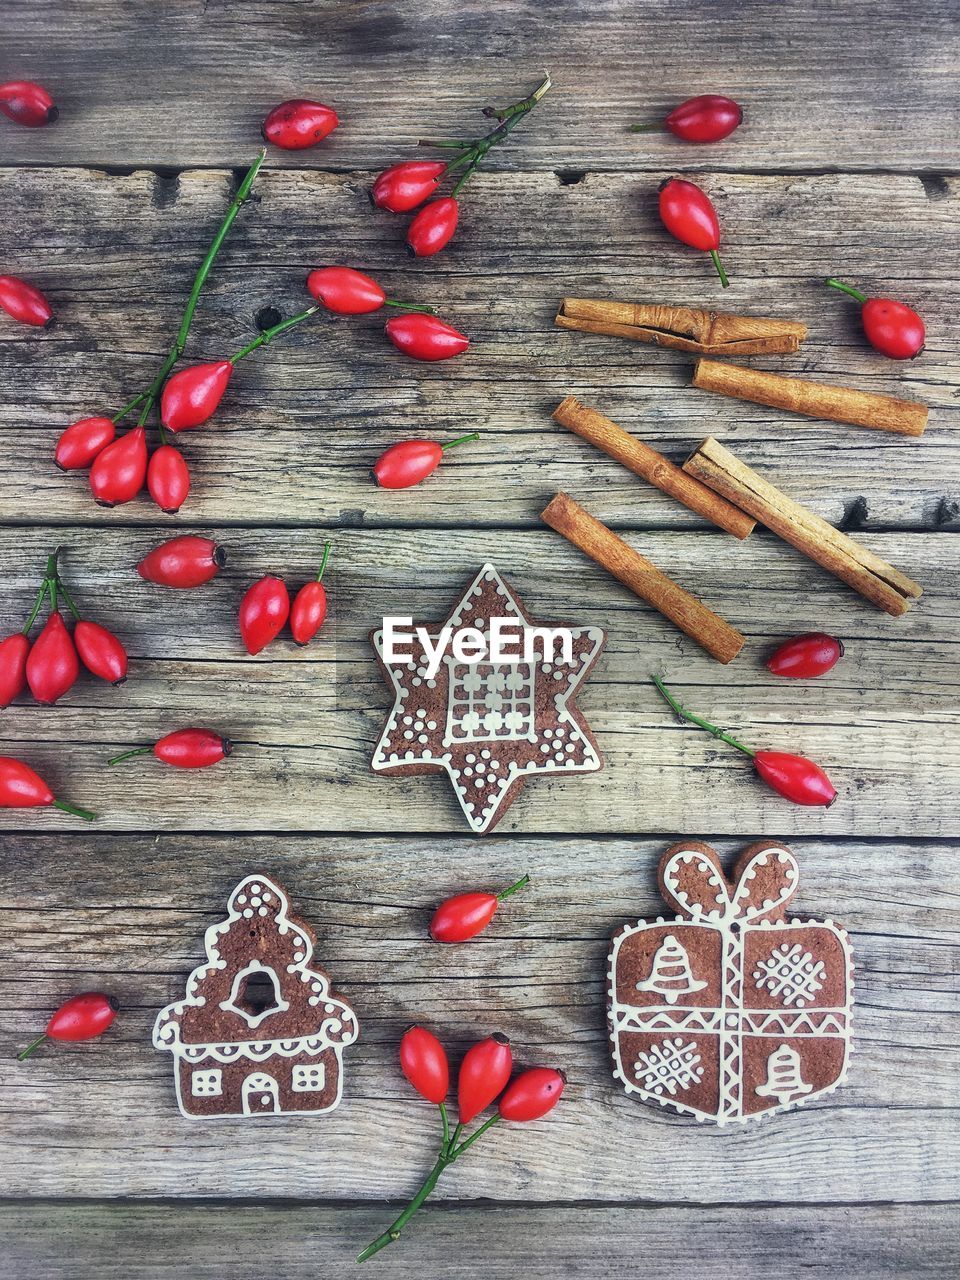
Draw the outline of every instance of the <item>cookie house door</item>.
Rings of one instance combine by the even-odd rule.
[[[274,1078],[263,1072],[254,1072],[244,1079],[242,1087],[242,1103],[244,1115],[265,1114],[279,1114],[280,1110],[278,1085]]]

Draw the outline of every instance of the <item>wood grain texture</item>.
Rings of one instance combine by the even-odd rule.
[[[567,187],[552,173],[481,175],[471,183],[458,238],[435,261],[411,262],[401,252],[404,221],[369,208],[366,174],[263,172],[204,292],[187,351],[191,361],[230,355],[250,339],[258,310],[272,303],[288,316],[305,304],[305,270],[333,258],[374,272],[394,296],[433,304],[474,339],[468,354],[428,367],[399,355],[382,336],[382,317],[318,319],[241,364],[216,419],[179,439],[193,471],[193,490],[178,522],[439,526],[535,526],[546,497],[563,488],[613,527],[706,527],[704,521],[568,434],[549,417],[564,395],[574,394],[679,463],[705,434],[715,435],[822,517],[858,528],[956,528],[960,509],[960,360],[960,179],[948,179],[942,198],[932,199],[915,176],[708,176],[703,180],[720,207],[732,284],[722,305],[757,315],[788,313],[811,326],[799,353],[756,362],[764,367],[919,400],[931,405],[930,426],[921,441],[892,438],[716,397],[690,387],[690,358],[617,339],[555,330],[552,316],[567,293],[709,306],[720,300],[709,259],[667,238],[655,215],[657,176],[593,173]],[[128,523],[154,519],[154,505],[142,500],[105,514],[94,508],[83,476],[57,472],[51,456],[60,429],[77,417],[119,408],[153,375],[173,336],[192,276],[230,198],[234,177],[222,171],[114,176],[92,170],[0,170],[0,225],[9,228],[18,268],[50,295],[61,321],[49,334],[0,324],[0,508],[6,520]],[[902,295],[928,317],[928,347],[917,362],[890,362],[865,345],[855,304],[822,286],[825,275],[840,269],[865,289]],[[368,468],[386,445],[410,435],[449,439],[476,428],[482,439],[448,458],[442,472],[414,492],[380,491],[370,482]]]
[[[315,573],[324,532],[258,529],[224,531],[229,563],[213,582],[192,592],[173,592],[141,582],[132,565],[165,534],[155,526],[141,529],[37,529],[0,531],[6,626],[16,626],[52,546],[65,544],[64,571],[89,613],[115,628],[132,653],[130,678],[120,690],[85,677],[55,708],[41,708],[23,699],[3,713],[0,744],[27,757],[65,797],[101,812],[100,829],[462,831],[462,813],[444,777],[397,780],[372,774],[368,764],[391,699],[366,637],[388,614],[429,621],[442,617],[483,563],[492,558],[536,617],[548,622],[593,623],[608,631],[607,647],[578,700],[608,762],[599,774],[532,782],[503,821],[508,831],[656,832],[684,826],[727,832],[954,835],[960,820],[960,798],[949,780],[960,759],[955,589],[960,543],[953,535],[871,535],[863,540],[892,563],[909,568],[925,586],[924,597],[904,619],[888,619],[805,558],[760,531],[741,544],[722,533],[630,534],[630,542],[749,637],[744,651],[725,671],[553,532],[338,532],[327,574],[332,613],[318,643],[301,651],[285,640],[251,660],[242,648],[234,617],[245,587],[266,572],[282,572],[295,585]],[[757,746],[795,750],[818,759],[843,796],[829,810],[798,809],[760,785],[740,755],[690,726],[677,725],[649,681],[650,671],[662,672],[684,702]],[[240,745],[227,763],[193,774],[172,773],[148,757],[105,771],[107,757],[188,723],[223,730]],[[847,639],[848,654],[830,677],[799,688],[764,671],[762,658],[774,641],[813,625]],[[64,814],[0,814],[2,829],[76,829]]]
[[[0,926],[0,967],[17,978],[0,984],[0,1125],[7,1136],[1,1190],[18,1195],[405,1198],[432,1164],[437,1116],[414,1096],[396,1068],[396,1041],[414,1019],[440,1031],[456,1055],[477,1037],[498,1029],[510,1035],[517,1061],[557,1063],[570,1075],[569,1091],[551,1118],[520,1130],[506,1125],[483,1138],[483,1154],[460,1163],[439,1184],[442,1198],[729,1204],[923,1202],[957,1198],[955,1075],[960,1062],[956,854],[949,842],[791,840],[802,870],[797,915],[839,919],[851,932],[856,966],[855,1050],[848,1083],[831,1096],[768,1123],[717,1130],[635,1102],[614,1084],[607,1054],[603,997],[608,939],[623,922],[664,913],[656,887],[656,863],[669,840],[379,837],[114,837],[88,831],[70,840],[33,836],[6,841],[7,886]],[[242,875],[260,871],[279,879],[317,935],[317,958],[358,1013],[362,1039],[345,1057],[345,1101],[330,1117],[201,1124],[183,1119],[175,1107],[169,1055],[153,1050],[149,1032],[159,1007],[180,994],[189,970],[202,959],[203,930],[222,917],[226,896]],[[100,1043],[50,1047],[22,1066],[11,1059],[65,993],[80,983],[117,994],[124,1012]],[[466,885],[505,885],[527,870],[533,883],[503,908],[491,930],[464,948],[441,948],[425,941],[430,910],[441,897]],[[729,860],[751,836],[715,842]]]
[[[411,1280],[441,1275],[447,1280],[475,1280],[480,1256],[484,1275],[492,1280],[513,1280],[521,1273],[532,1280],[555,1280],[558,1275],[609,1280],[635,1280],[640,1264],[645,1280],[673,1280],[680,1273],[706,1280],[794,1280],[797,1275],[833,1278],[840,1258],[845,1274],[858,1280],[911,1280],[952,1275],[957,1243],[956,1205],[866,1206],[857,1212],[857,1231],[851,1231],[849,1210],[836,1206],[753,1206],[739,1210],[649,1205],[627,1207],[444,1205],[428,1205],[404,1239],[377,1258],[377,1275],[390,1280]],[[233,1280],[262,1280],[264,1241],[269,1241],[269,1265],[279,1275],[293,1275],[308,1266],[316,1280],[337,1280],[350,1273],[357,1248],[382,1229],[388,1206],[232,1206],[221,1204],[73,1204],[42,1202],[0,1206],[0,1231],[11,1241],[7,1274],[21,1280],[154,1280],[189,1250],[191,1280],[223,1280],[226,1266]]]
[[[801,0],[788,6],[757,0],[719,6],[711,0],[664,6],[655,0],[596,0],[589,7],[561,0],[504,0],[493,8],[481,0],[430,0],[426,3],[253,0],[239,8],[228,0],[129,1],[121,6],[72,0],[49,7],[20,0],[3,5],[3,69],[47,83],[63,110],[56,129],[4,131],[5,154],[20,162],[62,162],[67,154],[86,164],[242,164],[270,106],[290,96],[314,96],[335,106],[344,123],[321,149],[282,162],[307,167],[384,166],[421,136],[469,136],[486,128],[477,108],[519,99],[549,68],[556,86],[494,164],[510,167],[698,168],[704,153],[667,137],[630,135],[629,124],[656,120],[693,93],[718,87],[746,106],[746,124],[721,146],[724,167],[957,169],[955,72],[960,46],[952,0],[926,0],[910,10],[897,0],[879,0],[866,14],[858,4]]]

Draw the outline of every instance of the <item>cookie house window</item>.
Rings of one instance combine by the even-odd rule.
[[[255,960],[235,976],[230,998],[219,1005],[223,1010],[239,1014],[251,1028],[257,1027],[265,1018],[289,1008],[289,1003],[282,998],[279,982],[273,969]]]
[[[322,1091],[325,1084],[325,1066],[321,1063],[314,1065],[298,1065],[293,1068],[292,1077],[292,1088],[294,1092],[305,1092]]]
[[[467,665],[453,664],[450,673],[447,736],[449,741],[534,739],[535,666],[531,663],[520,662],[506,666],[496,666],[486,663]]]
[[[218,1096],[222,1094],[222,1072],[218,1069],[212,1070],[197,1070],[192,1073],[191,1080],[191,1092],[194,1097],[207,1097]]]

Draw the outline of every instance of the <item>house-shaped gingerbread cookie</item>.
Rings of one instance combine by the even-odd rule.
[[[357,1041],[357,1016],[347,1004],[332,995],[327,975],[310,967],[314,938],[302,922],[290,917],[287,896],[279,886],[263,875],[249,875],[235,888],[229,900],[227,918],[207,929],[205,936],[206,963],[193,970],[187,983],[185,998],[167,1006],[158,1014],[153,1033],[154,1047],[173,1053],[176,1092],[181,1111],[186,1117],[214,1117],[327,1112],[341,1100],[342,1050]]]

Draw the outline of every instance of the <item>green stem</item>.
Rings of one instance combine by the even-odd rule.
[[[133,749],[120,754],[108,760],[107,764],[111,766],[127,759],[137,756],[148,754],[152,751],[152,747],[140,747],[142,748]]]
[[[450,1132],[449,1119],[446,1107],[445,1101],[439,1102],[439,1108],[443,1129],[443,1138],[442,1155],[445,1156],[449,1153],[450,1139]]]
[[[629,132],[634,133],[644,133],[660,131],[664,131],[665,127],[662,123],[651,123],[647,124],[636,124],[629,126]]]
[[[77,621],[81,620],[81,616],[73,600],[71,595],[62,580],[58,578],[57,580],[59,589],[71,612]]]
[[[526,873],[523,877],[496,895],[498,900],[502,900],[507,897],[524,888],[530,881],[530,876]]]
[[[427,147],[442,149],[455,149],[460,151],[469,149],[472,145],[471,141],[465,140],[439,139],[422,138],[418,140],[417,145]]]
[[[473,432],[453,440],[441,446],[442,451],[456,447],[463,443],[479,439],[479,432]]]
[[[320,566],[316,581],[320,582],[323,577],[329,557],[332,545],[330,541],[326,541]],[[440,1103],[441,1107],[445,1104]]]
[[[655,675],[651,675],[651,679],[660,693],[681,720],[685,720],[694,724],[708,732],[713,736],[727,743],[752,758],[756,753],[734,738],[706,720],[686,710],[669,691],[664,683]]]
[[[230,363],[234,365],[260,347],[269,343],[274,337],[298,324],[316,313],[321,307],[315,305],[285,320],[261,333],[256,339],[230,358]]]
[[[499,1113],[495,1113],[486,1122],[458,1147],[452,1149],[449,1159],[451,1163],[457,1159],[465,1152],[485,1133],[500,1120]]]
[[[551,86],[551,77],[547,73],[540,85],[527,97],[503,109],[485,108],[483,114],[498,121],[497,126],[486,135],[465,145],[465,149],[448,164],[445,172],[449,173],[463,164],[467,166],[451,192],[453,199],[457,196],[464,185],[475,172],[489,150],[505,140],[517,125],[539,102]]]
[[[399,300],[387,299],[386,298],[383,305],[400,309],[408,313],[420,313],[432,315],[436,314],[435,309],[429,306],[409,304]]]
[[[28,1057],[48,1038],[46,1032],[44,1032],[27,1045],[16,1057],[16,1061],[23,1061]]]
[[[859,291],[835,278],[828,278],[824,281],[827,286],[838,290],[852,297],[860,303],[865,304],[868,300],[866,296]]]
[[[22,629],[22,634],[28,636],[31,629],[36,619],[48,590],[48,580],[45,576],[26,623]]]
[[[444,1125],[444,1144],[436,1163],[416,1194],[404,1210],[385,1231],[367,1246],[357,1257],[357,1263],[363,1263],[387,1246],[399,1239],[404,1227],[422,1206],[435,1187],[443,1171],[469,1149],[471,1145],[499,1120],[499,1113],[495,1114],[458,1147],[457,1142],[464,1126],[458,1122],[451,1139],[445,1103],[440,1103],[440,1110]]]
[[[138,428],[144,426],[148,418],[156,397],[156,392],[152,390],[147,394],[146,401],[137,423]]]
[[[389,1227],[358,1255],[357,1262],[363,1263],[387,1246],[400,1238],[401,1231],[423,1204],[435,1187],[449,1160],[442,1154],[430,1173],[406,1208]]]
[[[248,198],[254,181],[266,155],[265,147],[246,173],[210,246],[195,276],[175,340],[156,377],[147,390],[130,402],[113,420],[117,422],[146,398],[155,399],[169,373],[183,352],[201,292],[219,251],[242,206]]]
[[[710,250],[710,254],[720,279],[723,288],[729,287],[729,280],[721,261],[717,250]]]
[[[54,799],[53,806],[66,813],[80,818],[86,821],[94,821],[98,815],[92,812],[59,799]]]

